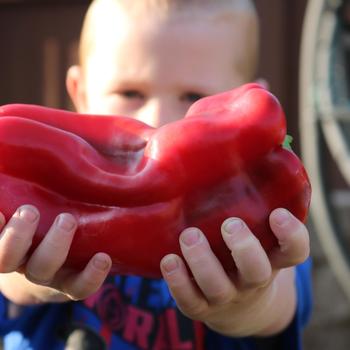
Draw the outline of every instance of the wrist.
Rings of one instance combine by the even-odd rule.
[[[294,268],[288,268],[280,271],[269,285],[255,291],[245,300],[236,305],[229,316],[220,318],[220,322],[206,322],[207,326],[217,332],[226,336],[239,337],[245,337],[250,336],[263,337],[277,334],[287,327],[292,320],[295,313],[296,305],[296,294],[294,282]]]
[[[267,311],[267,315],[273,315],[261,330],[254,335],[257,336],[270,336],[282,332],[292,321],[295,315],[297,304],[297,294],[295,284],[295,268],[289,268],[283,269],[279,272],[274,281],[274,286],[275,292]]]

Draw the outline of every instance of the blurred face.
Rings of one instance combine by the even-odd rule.
[[[83,69],[84,103],[76,108],[81,112],[99,114],[112,114],[130,116],[156,127],[182,118],[191,104],[200,98],[241,85],[247,80],[243,71],[246,36],[242,16],[237,16],[234,23],[226,18],[194,17],[179,14],[165,19],[158,15],[150,16],[129,17],[120,13],[118,19],[100,24],[94,46],[87,58]]]

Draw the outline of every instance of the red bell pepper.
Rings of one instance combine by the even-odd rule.
[[[269,252],[277,243],[268,223],[268,217],[273,208],[286,207],[303,222],[306,218],[311,192],[309,180],[302,164],[296,155],[282,145],[286,135],[286,120],[280,104],[272,94],[257,84],[248,84],[231,91],[204,98],[193,104],[183,119],[155,129],[135,119],[118,116],[103,116],[87,115],[30,105],[13,104],[0,107],[0,209],[8,219],[19,205],[26,203],[34,204],[41,213],[41,220],[33,241],[33,250],[48,230],[56,215],[62,212],[71,212],[78,221],[78,228],[65,265],[81,269],[95,252],[104,251],[112,257],[114,273],[133,274],[154,277],[160,276],[159,261],[168,253],[180,254],[178,236],[185,227],[198,226],[206,235],[214,252],[227,271],[235,269],[232,258],[221,237],[220,226],[226,218],[233,216],[243,219]]]

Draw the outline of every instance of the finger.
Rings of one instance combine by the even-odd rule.
[[[241,286],[250,287],[255,287],[264,286],[271,279],[272,269],[267,255],[259,241],[249,229],[243,221],[237,218],[230,218],[225,220],[222,226],[222,232],[223,238],[227,246],[230,250],[234,261],[237,267]]]
[[[96,253],[93,257],[89,262],[83,271],[82,271],[77,274],[72,275],[68,278],[66,278],[62,281],[57,281],[60,290],[67,295],[73,300],[81,300],[86,298],[96,292],[100,288],[107,276],[111,268],[112,264],[111,258],[107,254],[103,253]]]
[[[25,273],[26,276],[31,282],[44,285],[49,285],[57,272],[61,268],[67,257],[77,224],[75,219],[71,214],[63,213],[58,216],[46,235],[35,250],[27,263]]]
[[[35,207],[28,205],[24,205],[17,209],[17,210],[3,229],[0,236],[0,272],[3,273],[15,271],[24,261],[27,253],[32,243],[32,240],[38,224],[39,218],[39,212]]]
[[[198,228],[189,228],[184,230],[180,236],[180,246],[184,257],[193,275],[196,282],[209,303],[222,304],[231,301],[235,294],[235,289],[233,284],[223,268],[217,257],[213,253],[205,236]]]
[[[288,211],[280,208],[273,211],[270,216],[270,225],[280,245],[270,253],[270,259],[274,268],[282,268],[296,265],[303,262],[310,255],[310,244],[308,231],[303,223],[302,223]]]
[[[203,316],[208,308],[208,302],[191,278],[184,263],[180,257],[174,254],[169,254],[162,259],[160,265],[161,271],[164,279],[167,283],[171,294],[175,300],[178,307],[184,314],[193,319],[202,319]]]

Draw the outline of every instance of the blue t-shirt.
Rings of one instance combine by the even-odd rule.
[[[301,332],[309,318],[311,311],[311,290],[310,259],[297,267],[296,282],[298,297],[298,305],[296,314],[293,321],[286,330],[275,336],[264,338],[232,338],[223,336],[208,329],[202,323],[193,321],[187,318],[179,312],[168,290],[166,283],[160,279],[148,279],[130,276],[112,276],[108,277],[101,289],[95,295],[81,302],[72,302],[60,304],[48,304],[24,307],[17,318],[8,319],[7,315],[9,302],[4,296],[0,295],[0,336],[3,340],[4,349],[48,349],[52,350],[65,349],[75,350],[90,349],[96,350],[103,349],[134,350],[139,349],[162,350],[200,350],[204,349],[227,350],[279,349],[288,350],[296,350],[301,349]]]

